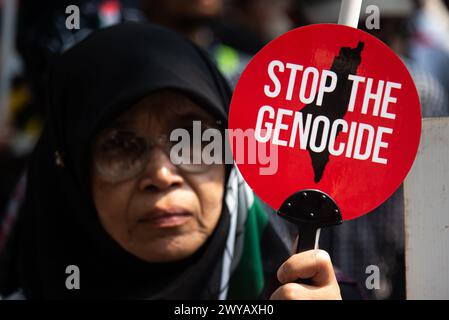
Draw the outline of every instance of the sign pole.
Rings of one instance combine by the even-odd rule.
[[[345,25],[350,27],[357,28],[360,16],[361,7],[362,3],[362,0],[342,0],[342,3],[340,9],[338,24]]]

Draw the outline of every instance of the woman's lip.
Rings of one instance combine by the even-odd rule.
[[[189,211],[181,209],[177,209],[165,210],[155,209],[157,210],[153,210],[144,216],[143,218],[139,219],[139,222],[148,223],[160,227],[172,227],[184,224],[193,216]]]

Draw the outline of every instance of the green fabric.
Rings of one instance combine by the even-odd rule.
[[[225,75],[230,76],[237,72],[240,62],[238,52],[234,49],[228,46],[221,44],[216,49],[214,54],[216,59],[219,70]]]
[[[261,245],[261,238],[268,224],[268,218],[267,214],[258,198],[254,195],[254,203],[249,209],[247,220],[245,225],[244,244],[241,260],[230,281],[230,285],[228,295],[228,299],[257,299],[260,295],[264,287],[264,275]]]

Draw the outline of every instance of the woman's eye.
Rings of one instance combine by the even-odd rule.
[[[106,139],[101,143],[101,151],[107,153],[123,153],[136,156],[144,153],[146,149],[146,143],[145,139],[138,136],[135,133],[126,131],[115,131],[108,135]]]

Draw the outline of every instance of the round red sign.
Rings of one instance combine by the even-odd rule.
[[[269,43],[252,59],[239,80],[232,99],[229,120],[229,138],[235,162],[244,178],[259,197],[276,209],[293,193],[307,189],[317,189],[331,196],[340,208],[343,219],[348,220],[370,212],[387,199],[402,183],[413,163],[419,144],[421,128],[421,114],[418,94],[407,68],[391,49],[375,37],[356,29],[340,25],[328,24],[318,24],[292,30]]]

